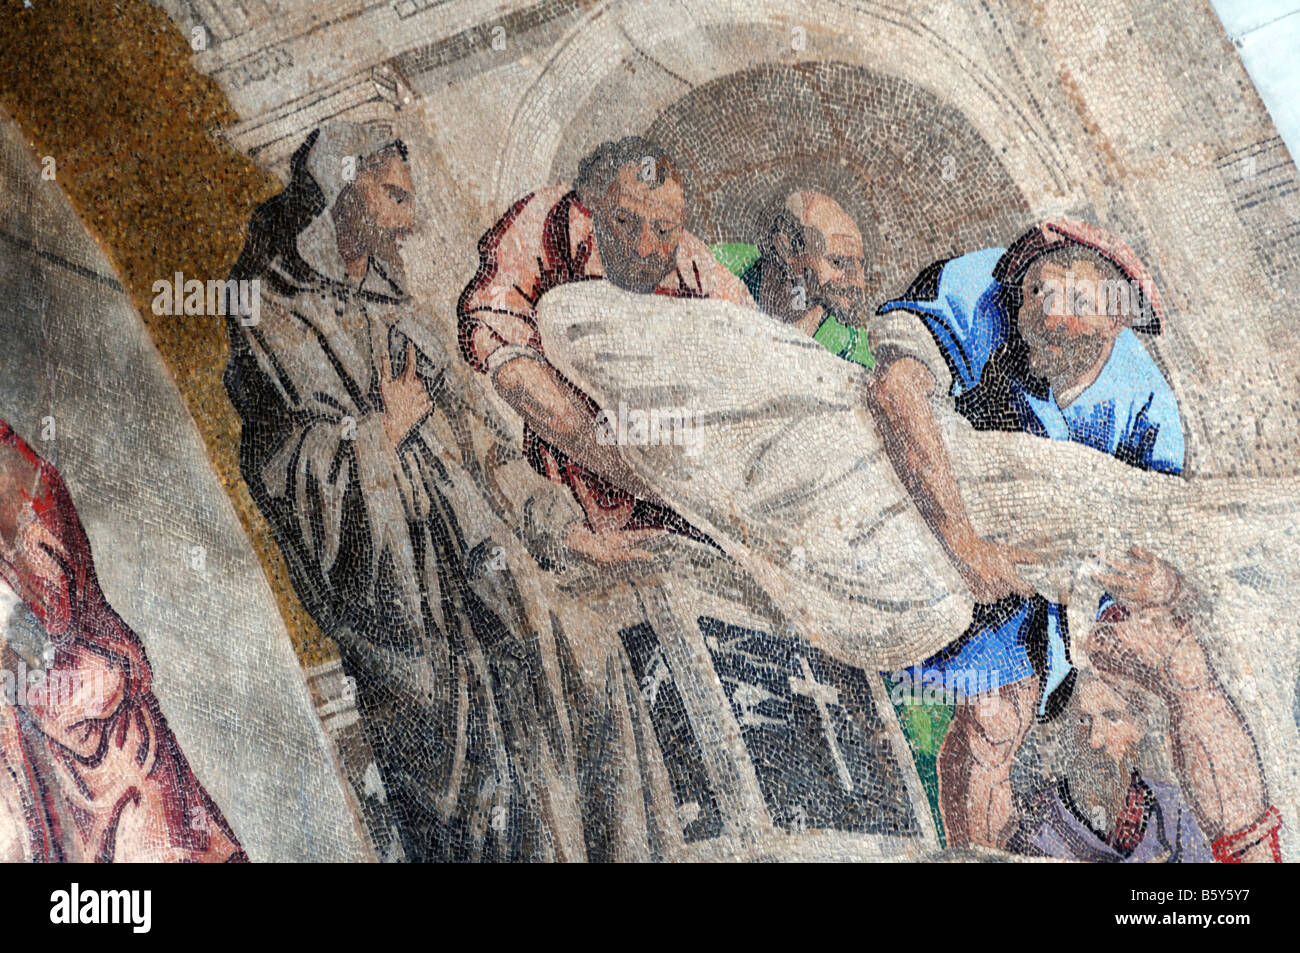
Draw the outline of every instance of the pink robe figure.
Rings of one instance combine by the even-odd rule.
[[[66,488],[57,471],[0,421],[0,590],[7,588],[25,605],[48,641],[42,652],[45,674],[39,685],[29,682],[29,662],[8,645],[0,645],[0,664],[7,671],[0,700],[0,853],[4,859],[33,861],[204,862],[248,861],[237,838],[190,768],[152,693],[150,666],[140,640],[107,603],[96,579],[89,543]]]
[[[498,343],[509,346],[490,322],[495,319],[519,323],[531,331],[527,346],[544,356],[544,346],[536,327],[536,304],[548,290],[571,283],[604,279],[604,268],[596,241],[594,219],[570,184],[551,186],[519,199],[479,241],[480,267],[458,301],[458,337],[462,358],[475,370],[486,374],[490,369],[477,357],[472,342],[476,331],[483,326]],[[527,460],[540,475],[551,478],[552,469],[581,501],[580,486],[605,510],[632,503],[636,507],[625,529],[664,528],[699,538],[699,533],[678,515],[658,505],[636,500],[546,441],[525,422],[523,447]],[[706,243],[689,233],[682,233],[674,267],[654,289],[654,294],[679,298],[714,298],[754,308],[748,289],[717,260]],[[596,414],[599,409],[587,395],[577,392]]]

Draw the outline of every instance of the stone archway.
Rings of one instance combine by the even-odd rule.
[[[645,129],[687,95],[725,77],[767,66],[805,72],[805,79],[825,70],[868,71],[881,83],[898,81],[892,101],[904,114],[938,122],[945,107],[997,157],[1030,207],[1062,206],[1081,201],[1088,172],[1060,143],[1022,77],[993,70],[985,44],[988,25],[975,11],[953,11],[939,29],[915,14],[825,0],[814,3],[773,3],[760,10],[744,5],[707,5],[690,0],[662,3],[626,0],[616,5],[602,4],[550,48],[541,70],[513,104],[493,177],[494,206],[511,201],[543,181],[571,178],[578,157],[598,142]],[[711,133],[721,140],[737,123],[730,116]],[[807,42],[792,50],[791,30],[802,30]],[[872,102],[849,99],[844,106],[874,110]],[[915,108],[928,101],[936,107],[928,114]],[[970,174],[958,165],[952,173],[958,180]],[[835,83],[824,71],[819,82]]]
[[[724,76],[696,88],[662,111],[644,130],[648,137],[661,144],[684,170],[690,189],[687,228],[707,241],[753,241],[761,228],[759,220],[771,201],[802,187],[833,195],[861,225],[869,243],[874,294],[880,297],[901,289],[929,261],[1004,242],[1032,215],[1022,193],[990,147],[959,111],[904,80],[840,62],[787,65],[772,63]]]

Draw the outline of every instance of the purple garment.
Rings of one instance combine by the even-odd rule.
[[[1044,784],[1037,792],[1023,818],[1013,848],[1023,853],[1074,861],[1101,863],[1129,862],[1208,863],[1214,860],[1211,850],[1178,786],[1155,781],[1144,777],[1142,781],[1151,793],[1142,839],[1128,857],[1105,842],[1069,808],[1057,783]]]

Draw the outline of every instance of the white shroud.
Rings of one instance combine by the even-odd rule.
[[[860,396],[865,370],[836,357],[800,332],[755,311],[718,301],[634,295],[601,281],[555,288],[539,302],[539,329],[549,361],[617,420],[623,458],[662,499],[713,538],[775,595],[805,633],[854,663],[884,669],[910,664],[943,647],[968,625],[972,604],[970,594],[898,481]],[[1212,594],[1235,574],[1256,572],[1278,583],[1274,597],[1293,609],[1300,488],[1294,480],[1189,480],[1136,470],[1086,447],[1026,435],[974,431],[958,415],[946,413],[941,422],[968,509],[981,534],[1040,552],[1051,571],[1038,576],[1055,597],[1080,587],[1076,602],[1095,607],[1096,588],[1087,592],[1093,553],[1141,544],[1172,561]],[[684,415],[687,424],[679,433],[639,429],[637,414]]]
[[[601,405],[627,421],[623,458],[660,497],[709,535],[751,574],[807,636],[846,662],[888,670],[919,661],[955,638],[969,624],[971,598],[899,483],[859,395],[866,371],[832,355],[800,332],[751,310],[721,302],[632,295],[601,281],[552,289],[539,303],[539,330],[549,361]],[[980,534],[1042,553],[1041,591],[1069,604],[1071,631],[1083,634],[1095,614],[1100,588],[1090,580],[1095,552],[1144,545],[1179,568],[1205,597],[1197,625],[1220,677],[1252,727],[1273,802],[1284,814],[1284,859],[1300,860],[1300,761],[1297,671],[1300,666],[1300,483],[1295,479],[1180,478],[1142,472],[1086,447],[1020,434],[977,432],[947,409],[940,420],[968,510]],[[691,437],[683,446],[643,442],[632,411],[687,410]]]
[[[853,367],[798,332],[749,310],[722,302],[633,295],[601,281],[552,289],[539,303],[539,330],[549,359],[564,375],[612,413],[685,411],[687,423],[681,445],[641,444],[633,431],[622,447],[625,460],[666,503],[705,532],[778,598],[793,623],[812,639],[826,641],[848,659],[882,668],[909,662],[941,648],[969,623],[972,603],[958,574],[907,498],[855,393],[860,381]]]

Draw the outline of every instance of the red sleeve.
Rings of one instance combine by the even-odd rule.
[[[1260,844],[1264,844],[1273,862],[1281,864],[1280,830],[1282,826],[1282,819],[1276,807],[1270,805],[1261,817],[1254,823],[1242,831],[1225,835],[1214,842],[1211,848],[1214,858],[1221,863],[1240,863],[1244,854]]]
[[[122,672],[126,680],[122,690],[125,697],[149,690],[150,668],[139,640],[108,604],[97,582],[89,541],[59,471],[40,457],[4,422],[0,421],[0,542],[0,572],[45,627],[61,656],[75,654],[78,647],[91,651]],[[33,545],[24,527],[34,520],[39,524],[45,540]]]
[[[483,235],[478,244],[479,265],[476,274],[461,294],[457,307],[458,337],[462,357],[477,371],[486,372],[481,353],[474,346],[475,331],[486,326],[498,346],[506,344],[537,346],[535,305],[541,293],[545,251],[544,234],[550,196],[545,192],[530,194],[515,202],[497,222]]]

